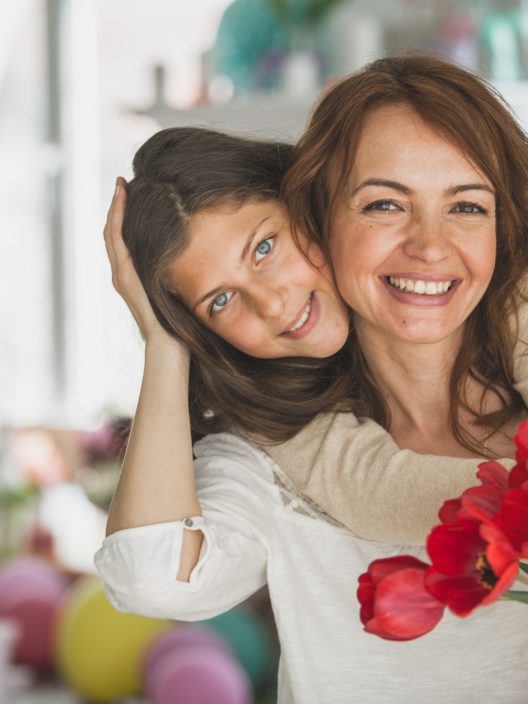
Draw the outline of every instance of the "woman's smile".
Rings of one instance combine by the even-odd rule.
[[[460,281],[456,276],[448,275],[438,275],[405,273],[401,274],[384,276],[380,277],[390,295],[396,300],[404,304],[430,307],[446,305],[452,298]]]

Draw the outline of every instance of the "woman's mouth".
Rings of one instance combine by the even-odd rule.
[[[281,335],[293,339],[299,339],[305,336],[313,329],[319,318],[319,314],[320,310],[318,301],[314,293],[312,291],[303,309],[300,311],[295,319]]]
[[[409,279],[390,276],[386,277],[390,285],[400,290],[415,293],[421,295],[437,295],[445,293],[450,289],[454,282],[453,280],[435,281],[415,279]]]
[[[452,297],[461,280],[456,278],[447,276],[443,279],[436,275],[434,281],[429,278],[421,279],[415,276],[394,276],[390,275],[381,277],[387,289],[393,297],[401,302],[416,305],[442,305],[448,302]]]

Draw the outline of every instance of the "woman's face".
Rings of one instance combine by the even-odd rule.
[[[191,311],[210,329],[246,354],[261,358],[273,358],[297,356],[324,357],[332,355],[344,345],[348,334],[348,313],[336,290],[328,267],[320,251],[311,245],[307,250],[310,261],[298,250],[291,233],[288,216],[280,203],[269,201],[251,201],[239,207],[221,206],[204,211],[194,216],[190,224],[189,243],[184,251],[170,266],[171,281]]]
[[[468,159],[459,148],[428,127],[410,106],[403,104],[377,108],[367,118],[345,193],[332,221],[330,247],[338,288],[345,300],[357,313],[356,322],[396,339],[419,343],[435,342],[460,333],[464,323],[484,294],[493,273],[496,253],[495,215],[495,194],[491,183]]]

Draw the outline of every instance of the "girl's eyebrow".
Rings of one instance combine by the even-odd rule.
[[[271,217],[271,215],[267,215],[260,221],[257,224],[251,231],[248,236],[245,243],[240,256],[240,262],[242,262],[247,256],[253,241],[262,225]],[[193,313],[199,305],[212,296],[225,290],[226,286],[221,284],[200,297],[192,307]]]
[[[352,197],[361,189],[368,186],[378,186],[387,187],[401,192],[407,195],[411,195],[414,191],[407,186],[398,182],[386,179],[378,178],[369,178],[362,182],[351,192],[350,196]],[[453,186],[445,190],[444,193],[447,196],[452,196],[458,193],[471,190],[484,190],[494,195],[495,195],[494,189],[482,182],[474,182],[476,183],[461,184]]]

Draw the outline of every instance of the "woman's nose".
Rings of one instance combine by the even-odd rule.
[[[441,218],[437,215],[435,215],[417,217],[410,223],[404,245],[404,251],[410,257],[419,259],[426,262],[433,262],[442,260],[450,253],[451,245],[448,229],[449,225],[441,220]]]

